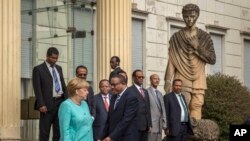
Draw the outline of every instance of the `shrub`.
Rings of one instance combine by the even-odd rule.
[[[205,97],[205,101],[203,109],[203,118],[208,119],[215,120],[218,124],[220,128],[220,136],[219,140],[223,141],[225,140],[229,140],[229,128],[230,124],[242,124],[247,117],[250,116],[250,94],[249,89],[241,84],[241,82],[235,78],[236,77],[220,74],[215,74],[207,77],[207,81],[208,89],[206,90]]]

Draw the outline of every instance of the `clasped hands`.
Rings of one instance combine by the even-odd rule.
[[[39,108],[39,111],[42,113],[46,113],[48,111],[46,106],[43,106]]]
[[[164,132],[166,136],[169,135],[169,130],[170,129],[166,128],[165,127]]]

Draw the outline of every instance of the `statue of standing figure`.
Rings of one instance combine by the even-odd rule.
[[[195,120],[200,120],[202,115],[201,112],[204,101],[204,95],[207,88],[205,72],[205,67],[206,63],[211,64],[215,64],[216,60],[216,57],[212,41],[210,35],[204,31],[196,27],[196,22],[199,16],[200,11],[198,6],[194,4],[188,4],[183,7],[182,12],[183,17],[186,27],[175,33],[171,38],[169,42],[169,58],[168,63],[165,74],[165,83],[164,88],[167,93],[171,91],[171,81],[174,79],[180,79],[183,81],[182,88],[182,93],[185,97],[187,104],[189,107],[191,117],[197,119]]]

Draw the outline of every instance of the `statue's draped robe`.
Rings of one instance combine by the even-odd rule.
[[[172,80],[172,78],[177,79],[181,79],[183,82],[183,87],[186,91],[194,93],[203,93],[204,95],[204,90],[207,88],[205,72],[205,67],[206,63],[211,64],[215,64],[216,58],[215,52],[214,50],[213,43],[209,34],[200,29],[197,28],[197,34],[199,45],[197,49],[194,49],[189,43],[184,32],[184,29],[180,30],[180,31],[175,33],[171,38],[169,42],[169,57],[168,64],[165,76],[165,80]]]

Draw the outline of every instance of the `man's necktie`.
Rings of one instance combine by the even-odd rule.
[[[53,76],[55,85],[55,91],[58,93],[60,90],[60,86],[59,82],[56,71],[55,72],[55,68],[54,65],[51,65],[52,71]]]
[[[107,112],[108,112],[109,106],[107,99],[108,99],[108,96],[104,96],[104,105]]]
[[[120,96],[118,95],[115,101],[114,108],[115,109],[120,99]]]
[[[158,102],[161,113],[162,111],[161,102],[160,101],[159,94],[160,94],[158,90],[155,90],[157,102]]]
[[[143,88],[140,87],[140,92],[143,98],[144,98],[144,93]]]
[[[185,113],[184,117],[184,121],[186,121],[187,123],[188,119],[188,113],[186,105],[185,105],[183,97],[180,95],[178,95],[180,99],[181,103],[182,106],[184,110],[184,115]]]

